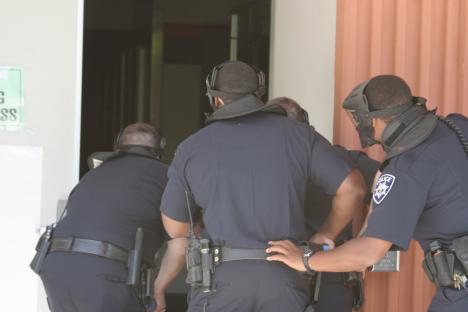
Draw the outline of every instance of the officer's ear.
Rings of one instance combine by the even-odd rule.
[[[380,141],[382,137],[384,131],[388,124],[384,119],[380,118],[372,118],[372,125],[374,129],[374,139],[378,141]]]
[[[215,104],[214,102],[216,109],[222,108],[220,107],[224,106],[224,104],[223,100],[219,97],[215,97]]]

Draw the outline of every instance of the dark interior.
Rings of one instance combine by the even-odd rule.
[[[163,155],[164,162],[170,162],[177,144],[204,126],[204,113],[211,111],[205,92],[205,78],[213,66],[230,59],[236,59],[251,63],[264,70],[268,81],[270,38],[270,0],[94,0],[85,2],[85,22],[84,39],[80,175],[84,175],[88,170],[86,161],[88,156],[95,151],[112,151],[116,134],[128,124],[139,121],[147,122],[159,129],[168,142]],[[186,311],[186,288],[182,274],[168,293],[168,311]]]
[[[126,0],[86,0],[85,9],[81,144],[81,175],[87,172],[86,157],[96,151],[107,151],[112,149],[115,136],[127,124],[138,121],[149,122],[162,132],[168,143],[164,155],[164,161],[170,161],[177,144],[204,125],[204,112],[211,112],[205,93],[205,78],[213,66],[229,59],[236,59],[252,63],[265,71],[268,78],[270,23],[270,0]]]

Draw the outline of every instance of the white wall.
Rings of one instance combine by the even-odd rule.
[[[311,124],[330,141],[333,135],[334,76],[336,17],[336,0],[272,0],[271,43],[269,97],[286,96],[293,98],[308,111]]]
[[[0,274],[2,281],[0,296],[0,311],[48,311],[42,288],[38,279],[27,266],[32,255],[36,238],[35,229],[25,226],[31,223],[37,228],[55,220],[57,201],[66,197],[78,179],[80,119],[82,26],[83,0],[50,0],[46,1],[28,0],[1,0],[0,35],[0,66],[17,66],[23,69],[25,101],[24,127],[16,131],[0,130],[1,160],[9,160],[2,167],[8,166],[10,175],[0,173],[0,187],[8,184],[8,188],[0,189],[0,207],[3,223],[16,224],[17,231],[0,236],[0,245],[2,249],[0,260]],[[9,266],[12,261],[22,265]],[[16,278],[19,283],[10,283]]]

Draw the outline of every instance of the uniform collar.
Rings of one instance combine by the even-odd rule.
[[[206,122],[207,124],[215,121],[235,118],[252,114],[258,112],[266,112],[275,113],[279,114],[286,115],[286,113],[280,106],[275,104],[271,105],[267,105],[262,102],[259,98],[251,94],[247,94],[232,102],[223,106],[215,111],[209,116],[207,117]]]
[[[90,155],[87,161],[89,169],[93,169],[97,167],[106,161],[126,155],[130,154],[149,158],[160,161],[155,153],[150,150],[146,147],[137,145],[123,145],[118,147],[115,151],[109,152],[96,152]]]
[[[411,125],[395,140],[387,154],[384,161],[388,160],[409,150],[425,141],[430,135],[436,127],[438,119],[433,112],[428,112],[421,117],[422,118],[417,120]]]

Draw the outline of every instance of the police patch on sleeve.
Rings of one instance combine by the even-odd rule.
[[[394,183],[396,179],[394,175],[388,174],[383,174],[379,178],[373,193],[373,199],[376,204],[380,204],[390,192]]]

